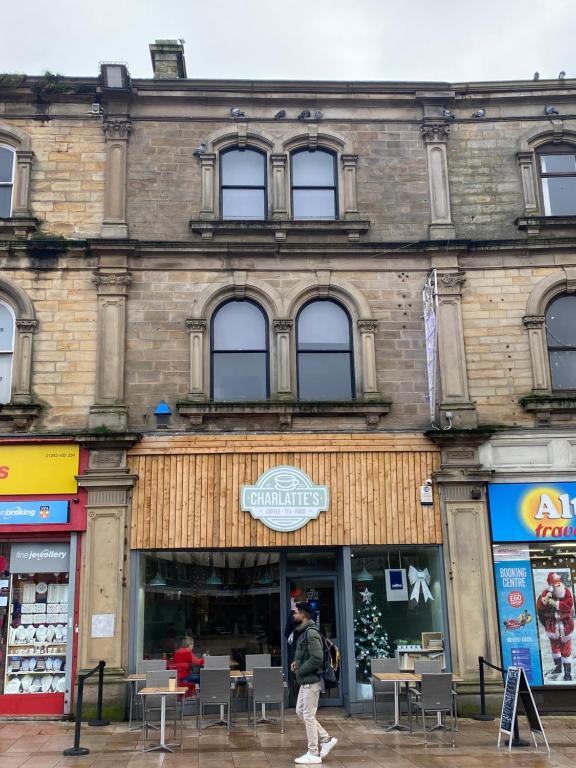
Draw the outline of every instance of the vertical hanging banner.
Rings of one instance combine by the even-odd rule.
[[[526,552],[526,559],[511,559],[495,562],[495,581],[497,593],[503,667],[522,667],[530,685],[540,686],[543,682],[541,670],[538,629],[530,563]],[[517,554],[522,555],[522,550]],[[508,557],[512,554],[509,550]]]

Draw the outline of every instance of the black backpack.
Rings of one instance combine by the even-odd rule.
[[[325,690],[329,690],[337,687],[340,674],[340,651],[336,644],[324,635],[315,627],[308,627],[306,630],[306,643],[308,630],[312,628],[316,630],[320,636],[322,642],[323,652],[323,660],[322,667],[317,673]]]

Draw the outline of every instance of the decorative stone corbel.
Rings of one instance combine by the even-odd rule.
[[[450,132],[450,126],[443,122],[426,122],[421,125],[421,133],[426,147],[428,171],[431,218],[429,232],[430,239],[453,239],[455,235],[455,230],[452,222],[450,200],[446,145]]]
[[[207,319],[192,318],[185,321],[186,327],[190,337],[190,374],[188,400],[201,401],[206,399],[204,380],[204,338],[207,327]]]
[[[128,237],[128,227],[126,219],[126,189],[127,167],[127,148],[128,138],[132,128],[131,122],[124,117],[106,119],[103,126],[106,148],[106,168],[104,210],[104,217],[101,233],[102,237],[115,238],[123,238]]]

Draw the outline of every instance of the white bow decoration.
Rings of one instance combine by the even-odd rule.
[[[410,565],[408,571],[408,579],[413,588],[410,599],[419,602],[420,592],[422,592],[425,603],[429,600],[434,600],[429,588],[431,578],[428,569],[421,570],[417,570],[414,566]]]

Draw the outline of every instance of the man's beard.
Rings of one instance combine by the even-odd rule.
[[[553,591],[553,596],[558,599],[561,599],[565,597],[566,591],[566,587],[563,585],[559,586],[554,586]]]

